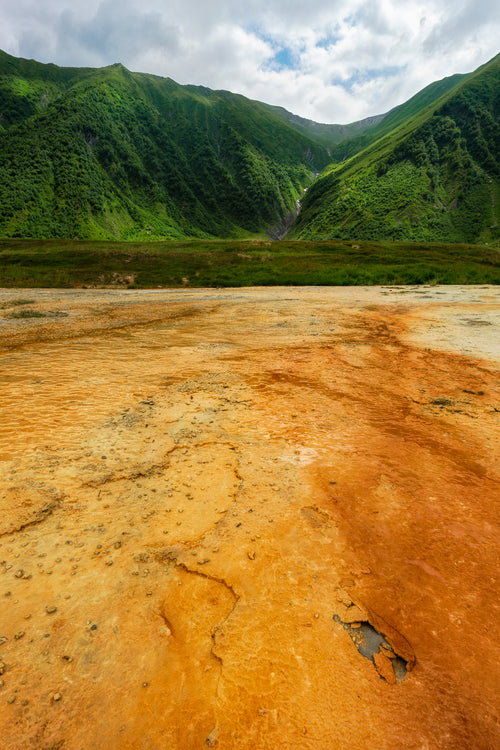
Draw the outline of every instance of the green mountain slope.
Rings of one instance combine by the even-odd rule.
[[[63,237],[140,239],[252,235],[286,222],[303,190],[329,161],[326,149],[301,133],[259,103],[226,92],[176,84],[173,80],[142,74],[132,74],[120,64],[101,69],[65,69],[14,58],[0,52],[0,237]]]
[[[280,107],[266,105],[269,109],[295,128],[320,144],[326,146],[332,161],[340,162],[354,155],[384,135],[390,132],[444,95],[468,76],[456,74],[431,84],[419,92],[406,102],[394,108],[387,113],[374,116],[345,125],[319,123],[299,117]]]
[[[335,124],[326,124],[320,123],[297,116],[283,108],[271,105],[264,105],[272,112],[301,132],[318,143],[327,147],[331,156],[335,151],[331,147],[345,142],[350,143],[360,141],[368,133],[372,132],[376,127],[386,116],[384,114],[371,117],[345,125]]]
[[[401,110],[392,116],[396,127],[367,148],[346,161],[328,168],[308,191],[292,235],[304,239],[394,239],[460,242],[498,242],[500,205],[500,55],[462,80],[445,94],[422,109],[412,100],[404,106],[410,117],[398,124],[402,116]],[[384,128],[383,120],[376,128]]]

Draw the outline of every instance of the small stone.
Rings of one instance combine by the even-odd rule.
[[[351,606],[352,602],[352,600],[346,592],[340,589],[337,593],[337,601],[347,607]]]
[[[2,675],[4,674],[6,670],[6,666],[4,662],[0,662],[0,675]]]
[[[47,614],[55,614],[53,613],[57,612],[57,607],[50,605],[51,606],[46,606],[46,608],[45,609]]]
[[[121,541],[117,541],[116,543],[115,541],[114,548],[116,549],[120,549],[122,545],[122,543]]]
[[[53,701],[56,702],[60,701],[62,698],[62,694],[58,692],[53,695]]]
[[[14,635],[15,640],[18,640],[25,636],[25,631],[20,631]]]
[[[391,660],[383,653],[374,653],[373,658],[376,669],[380,676],[386,680],[390,684],[396,684],[396,678]]]
[[[216,747],[218,743],[218,739],[219,731],[217,728],[214,728],[209,734],[205,740],[205,744],[209,747]]]
[[[145,681],[144,683],[143,681],[143,687],[148,687],[148,685],[149,683]]]
[[[256,552],[253,550],[247,552],[247,555],[250,560],[254,560],[256,555]]]
[[[366,613],[362,608],[357,605],[353,605],[348,607],[342,621],[346,624],[350,624],[356,622],[367,621],[368,617]]]
[[[210,560],[209,558],[205,558],[201,560],[199,560],[197,561],[199,565],[203,565],[211,561]]]
[[[24,571],[21,569],[20,569],[16,571],[15,576],[15,577],[19,579],[24,577]]]
[[[16,696],[14,695],[12,696],[11,696],[7,699],[7,703],[9,704],[13,704],[16,700]]]
[[[354,622],[350,624],[351,629],[359,629],[361,626],[361,622]]]
[[[112,566],[113,564],[113,560],[108,560],[105,562],[106,566]]]

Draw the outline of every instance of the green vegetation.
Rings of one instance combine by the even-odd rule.
[[[31,309],[26,309],[20,311],[9,313],[6,317],[17,319],[33,318],[37,318],[46,317],[45,313]]]
[[[373,123],[372,127],[361,129],[357,133],[350,130],[348,135],[338,145],[333,147],[330,152],[333,161],[342,162],[359,152],[385,135],[403,125],[426,109],[468,77],[467,75],[456,74],[431,84],[418,93],[405,103],[396,107]],[[346,126],[350,129],[354,126]]]
[[[170,79],[131,73],[119,64],[96,70],[63,69],[21,60],[0,53],[0,236],[9,237],[156,239],[195,237],[221,237],[262,235],[285,220],[314,174],[328,163],[327,150],[282,121],[265,106],[226,92],[215,92],[199,87],[178,85]]]
[[[0,287],[82,287],[114,285],[133,288],[176,287],[233,287],[259,285],[358,285],[391,284],[500,284],[500,251],[483,247],[460,244],[389,242],[333,242],[210,240],[146,243],[61,241],[0,241]]]
[[[464,78],[448,92],[422,110],[411,99],[405,111],[416,113],[382,138],[341,164],[329,167],[307,192],[294,231],[294,237],[308,239],[381,239],[456,242],[486,242],[500,245],[500,55],[472,75]],[[424,100],[417,95],[417,103]]]
[[[480,243],[500,248],[500,55],[471,75],[456,75],[434,83],[391,112],[348,125],[322,125],[238,95],[194,86],[181,86],[169,79],[130,72],[119,64],[100,69],[61,68],[18,59],[0,52],[0,238],[94,239],[93,251],[76,245],[74,263],[57,244],[47,245],[45,283],[52,286],[51,273],[60,285],[72,285],[79,276],[75,264],[81,259],[94,284],[93,274],[101,262],[91,253],[102,252],[103,276],[117,264],[120,257],[100,242],[110,240],[134,242],[231,239],[235,240],[283,237],[292,222],[299,197],[303,208],[287,237],[303,240],[369,242],[370,252],[345,262],[323,249],[311,260],[311,246],[296,245],[297,253],[272,249],[273,265],[231,263],[227,248],[221,256],[210,244],[209,265],[181,271],[195,285],[225,284],[224,272],[232,285],[242,283],[392,283],[393,273],[403,273],[391,254],[397,246],[413,270],[406,278],[423,278],[415,257],[408,258],[406,246],[385,242],[452,243]],[[154,274],[160,273],[160,284],[180,284],[174,263],[179,244],[138,252],[142,262],[131,272],[139,285],[154,284]],[[296,258],[303,251],[311,263],[311,281]],[[4,283],[17,285],[14,274],[22,269],[14,259]],[[200,249],[179,256],[179,268],[198,257]],[[375,259],[383,256],[391,268],[375,271]],[[42,249],[32,256],[35,265],[42,261]],[[283,258],[291,265],[288,282]],[[211,268],[214,261],[223,263],[224,269]],[[380,255],[382,247],[392,249],[388,256]]]
[[[8,308],[32,304],[36,301],[31,299],[18,298],[18,299],[11,300],[0,305],[0,309]]]

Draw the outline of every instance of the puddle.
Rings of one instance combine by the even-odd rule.
[[[367,621],[351,624],[342,621],[338,615],[333,615],[334,621],[342,625],[349,635],[360,654],[372,662],[381,679],[392,684],[399,683],[404,680],[407,674],[407,661],[396,653],[391,643]]]

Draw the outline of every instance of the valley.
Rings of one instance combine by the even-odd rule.
[[[171,79],[129,71],[120,63],[101,68],[63,68],[14,57],[0,51],[0,237],[7,239],[34,239],[145,242],[197,239],[283,239],[313,241],[460,243],[500,246],[500,54],[472,73],[453,75],[433,83],[393,110],[346,125],[315,123],[285,110],[226,91],[213,91],[203,86],[181,85]],[[295,216],[298,199],[303,203],[299,216]]]

